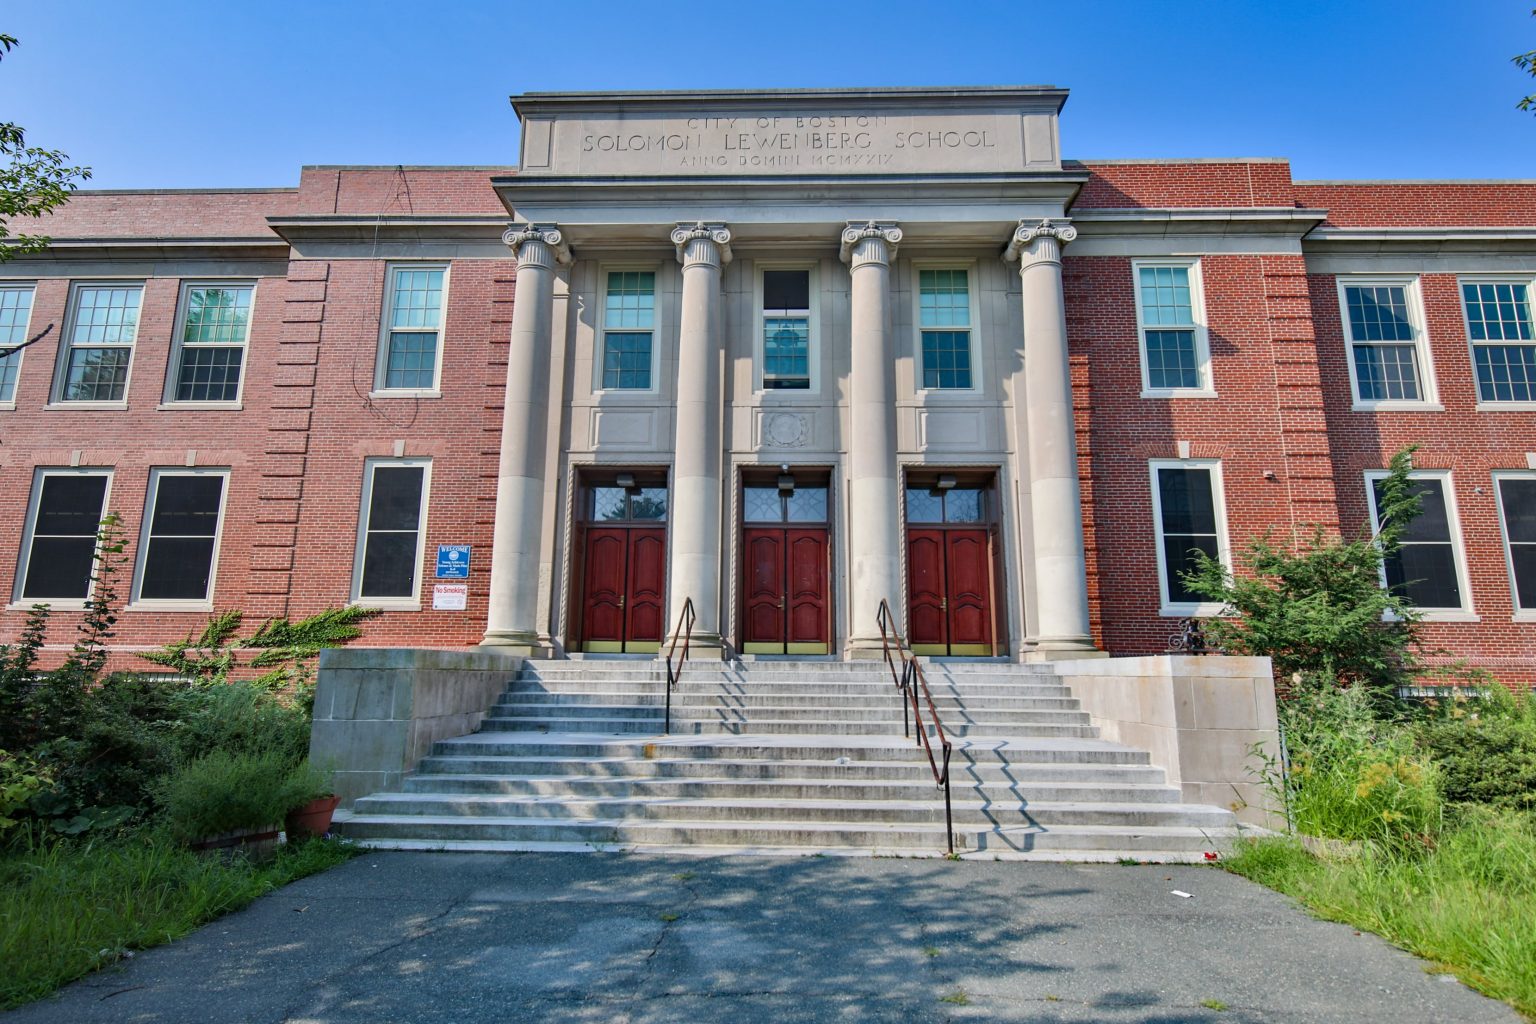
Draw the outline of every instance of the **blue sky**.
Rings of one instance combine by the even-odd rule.
[[[59,148],[95,170],[92,188],[292,185],[302,164],[515,164],[517,126],[506,96],[535,89],[744,88],[1050,83],[1072,90],[1062,121],[1064,155],[1074,158],[1287,156],[1298,178],[1536,178],[1536,117],[1513,106],[1536,82],[1511,65],[1510,56],[1536,47],[1535,0],[1401,0],[1393,3],[1247,2],[909,2],[848,0],[758,3],[399,0],[345,3],[334,0],[151,0],[7,0],[0,28],[22,42],[0,65],[0,118],[23,124],[33,144]]]

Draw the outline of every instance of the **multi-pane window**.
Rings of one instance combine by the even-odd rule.
[[[603,389],[649,389],[652,384],[653,344],[655,322],[655,273],[651,271],[617,271],[608,273],[603,317],[602,384]]]
[[[1420,334],[1414,309],[1411,286],[1405,282],[1364,282],[1342,284],[1345,328],[1349,344],[1349,359],[1357,400],[1364,403],[1389,402],[1420,402],[1429,400]]]
[[[1514,605],[1517,612],[1536,612],[1536,473],[1522,474],[1497,474],[1495,478],[1500,504],[1501,515],[1511,571]]]
[[[1208,601],[1189,587],[1183,575],[1197,571],[1200,554],[1225,561],[1225,542],[1219,473],[1217,464],[1179,463],[1152,463],[1155,524],[1158,544],[1158,560],[1164,610],[1170,613],[1185,613],[1208,610]]]
[[[922,387],[926,389],[969,389],[973,387],[971,334],[972,328],[968,270],[962,269],[921,269],[919,273],[919,323],[921,346]]]
[[[811,338],[810,271],[806,269],[792,270],[765,270],[762,275],[762,328],[763,332],[762,385],[765,390],[808,390],[811,385]]]
[[[369,602],[413,602],[418,595],[421,548],[425,528],[426,498],[430,463],[423,460],[373,460],[366,467],[354,589],[357,600]]]
[[[431,391],[437,389],[446,271],[444,266],[405,265],[390,267],[384,336],[382,341],[379,376],[381,390]]]
[[[1397,549],[1383,559],[1384,584],[1422,609],[1433,611],[1462,611],[1465,607],[1464,588],[1461,578],[1460,554],[1457,548],[1454,512],[1449,493],[1449,476],[1415,473],[1411,476],[1413,491],[1419,498],[1421,510],[1401,532]],[[1384,527],[1381,508],[1384,473],[1367,474],[1369,480],[1373,521],[1378,530]]]
[[[189,285],[185,290],[176,368],[171,400],[187,402],[234,402],[239,397],[244,355],[248,341],[253,287],[248,284]]]
[[[205,602],[210,600],[216,549],[225,494],[226,474],[222,471],[194,470],[157,470],[152,473],[139,558],[136,599],[142,601],[166,601]]]
[[[59,390],[59,400],[68,402],[120,401],[124,398],[141,305],[142,284],[89,284],[76,287],[66,333],[67,349]]]
[[[1137,264],[1135,268],[1142,363],[1144,372],[1144,389],[1149,392],[1202,390],[1208,388],[1206,346],[1199,306],[1198,280],[1194,265],[1147,265]]]
[[[0,403],[14,402],[15,388],[23,354],[16,348],[25,342],[33,296],[33,287],[29,286],[0,286]]]
[[[102,471],[48,470],[39,472],[34,486],[33,501],[21,559],[19,600],[27,602],[60,600],[81,601],[90,595],[98,536],[111,474]]]
[[[1462,294],[1481,402],[1536,402],[1536,346],[1527,284],[1515,282],[1462,283]]]

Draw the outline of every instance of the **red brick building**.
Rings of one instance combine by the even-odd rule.
[[[1536,182],[1294,182],[1284,159],[1076,162],[1060,158],[1055,125],[1065,91],[1029,89],[528,96],[514,100],[524,124],[519,168],[304,167],[297,188],[82,193],[36,229],[54,238],[45,254],[0,265],[0,499],[1,643],[15,638],[32,603],[54,605],[51,645],[68,646],[89,581],[93,524],[108,509],[127,521],[121,655],[197,631],[212,610],[296,616],[355,601],[387,609],[366,628],[369,644],[434,647],[500,643],[544,653],[655,650],[687,597],[701,611],[705,641],[745,653],[855,656],[868,649],[877,599],[888,598],[921,650],[959,656],[1051,657],[1062,651],[1162,652],[1180,617],[1210,611],[1183,593],[1175,572],[1192,547],[1227,555],[1262,531],[1363,530],[1372,520],[1370,476],[1412,442],[1428,508],[1392,570],[1427,611],[1429,640],[1510,683],[1536,683]],[[1051,439],[1075,432],[1076,475],[1050,472],[1072,454]]]

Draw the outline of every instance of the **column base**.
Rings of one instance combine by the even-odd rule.
[[[1026,648],[1021,655],[1020,661],[1027,663],[1100,658],[1109,658],[1109,653],[1095,647],[1090,637],[1040,637],[1030,639]]]
[[[722,661],[726,656],[726,649],[722,638],[715,634],[704,634],[696,632],[688,639],[688,660]],[[656,659],[664,662],[673,643],[673,636],[663,640]],[[676,653],[680,658],[683,648],[683,638],[678,636]]]
[[[887,648],[878,635],[874,637],[850,637],[844,647],[843,652],[843,659],[850,661],[883,661],[885,657]],[[894,657],[894,645],[892,647]]]
[[[479,646],[495,649],[500,652],[538,659],[550,659],[556,657],[556,650],[552,644],[539,638],[536,634],[520,631],[487,631]]]

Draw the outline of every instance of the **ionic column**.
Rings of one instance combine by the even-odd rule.
[[[904,602],[900,584],[900,549],[894,367],[895,349],[890,310],[890,266],[903,233],[894,223],[849,223],[842,236],[841,257],[851,268],[851,346],[849,468],[850,627],[847,653],[849,657],[875,657],[883,649],[877,619],[881,599],[888,601],[898,628],[904,630]]]
[[[1094,651],[1090,630],[1080,493],[1061,269],[1061,246],[1076,238],[1076,228],[1046,220],[1037,223],[1021,222],[1004,253],[1004,259],[1020,261],[1024,347],[1024,369],[1032,518],[1035,543],[1034,585],[1038,635],[1032,638],[1036,652],[1061,656]]]
[[[674,459],[671,508],[669,618],[668,630],[674,629],[685,601],[691,597],[697,617],[690,642],[692,655],[708,657],[721,651],[720,618],[721,528],[723,487],[721,437],[722,267],[731,259],[730,232],[723,224],[679,224],[671,235],[682,269]]]
[[[523,654],[546,653],[539,643],[537,609],[548,407],[550,338],[553,310],[553,285],[557,264],[568,264],[572,258],[560,231],[553,226],[515,225],[502,236],[518,262],[499,458],[488,620],[483,645],[510,648]]]

